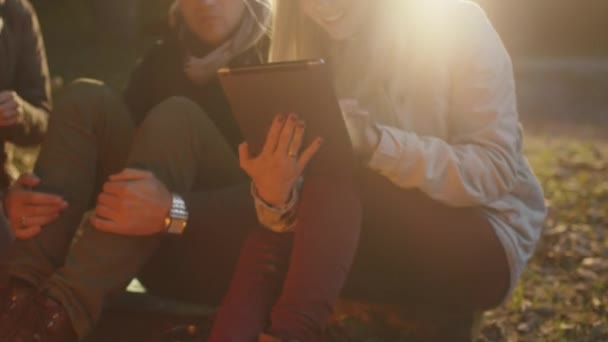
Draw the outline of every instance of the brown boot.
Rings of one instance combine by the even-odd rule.
[[[36,292],[35,288],[27,283],[16,279],[11,279],[7,285],[0,287],[0,341],[7,341],[9,335],[13,334],[18,321],[22,319],[29,306],[32,302]]]
[[[15,334],[8,340],[11,342],[75,342],[78,340],[71,323],[70,319],[62,305],[53,299],[43,294],[39,294],[35,299],[33,304],[28,308],[25,316],[26,320],[20,323],[16,330]]]

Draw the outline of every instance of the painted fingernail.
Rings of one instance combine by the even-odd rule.
[[[322,145],[324,143],[324,139],[322,138],[318,138],[317,140],[317,144],[320,145]]]
[[[305,122],[301,121],[299,121],[297,125],[298,128],[303,129],[304,129],[306,125]]]
[[[291,114],[290,115],[290,119],[292,122],[296,122],[298,119],[297,115],[293,113]]]
[[[282,114],[281,114],[277,116],[277,121],[280,122],[284,122],[285,120],[285,116]]]

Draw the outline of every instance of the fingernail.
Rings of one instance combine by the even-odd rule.
[[[318,144],[320,145],[324,143],[324,139],[322,138],[318,138],[317,143]]]
[[[290,115],[290,120],[293,122],[297,121],[298,119],[297,115],[293,113],[291,114]]]
[[[301,129],[305,128],[306,125],[305,122],[301,121],[299,121],[297,125],[297,127]]]
[[[281,114],[277,117],[277,121],[280,122],[284,122],[285,120],[285,116],[282,114]]]

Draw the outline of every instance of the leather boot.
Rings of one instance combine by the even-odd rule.
[[[10,335],[12,335],[17,325],[17,322],[21,321],[28,307],[32,302],[35,296],[36,290],[34,287],[25,282],[15,279],[11,279],[9,282],[0,287],[0,341],[6,341]]]
[[[78,338],[73,328],[69,317],[66,311],[61,304],[44,294],[38,294],[24,316],[26,319],[19,324],[14,335],[8,340],[11,342],[76,342]]]

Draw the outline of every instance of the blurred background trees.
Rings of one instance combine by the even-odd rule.
[[[605,34],[608,30],[608,0],[477,0],[488,12],[512,52],[516,55],[608,55],[608,40]],[[106,42],[128,45],[146,35],[153,35],[163,28],[166,11],[172,0],[31,0],[39,11],[43,22],[54,22],[44,28],[50,32],[46,36],[65,36],[66,32],[72,35],[83,35],[88,39],[94,38]],[[60,16],[63,20],[53,20]]]

